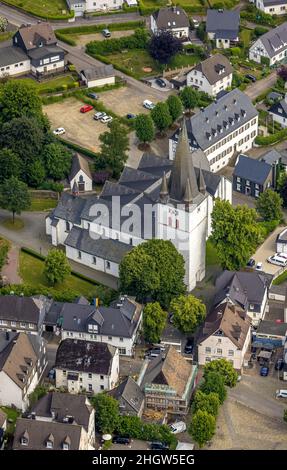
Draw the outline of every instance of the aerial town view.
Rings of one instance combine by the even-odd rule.
[[[134,452],[160,456],[191,456],[211,455],[211,451],[287,451],[287,0],[3,0],[0,4],[0,452],[0,456],[33,454],[8,452],[12,450],[92,451],[93,456],[127,456],[93,463],[116,464],[122,468]]]

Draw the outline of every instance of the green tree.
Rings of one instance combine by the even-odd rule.
[[[0,32],[5,32],[6,30],[8,25],[8,21],[5,17],[1,16],[0,17]]]
[[[119,422],[119,406],[117,400],[110,396],[106,394],[100,393],[90,399],[92,404],[95,409],[95,421],[97,430],[103,434],[108,433],[113,433],[117,427]]]
[[[211,371],[219,373],[223,378],[224,380],[224,384],[230,387],[234,387],[237,383],[238,375],[237,373],[230,362],[225,359],[219,359],[215,360],[205,364],[204,369],[204,376],[208,375]]]
[[[172,298],[185,292],[185,286],[183,280],[185,272],[184,264],[184,260],[182,256],[170,241],[151,239],[133,248],[123,259],[120,265],[120,287],[121,291],[135,296],[141,301],[146,297],[159,302],[163,308],[167,308]]]
[[[39,117],[42,113],[42,105],[36,87],[33,82],[29,82],[22,80],[9,80],[2,86],[0,94],[0,119],[3,123],[23,116],[30,117]]]
[[[287,409],[284,410],[283,419],[286,423],[287,421]]]
[[[36,188],[40,186],[43,182],[45,178],[46,174],[44,165],[42,161],[38,158],[32,163],[28,165],[26,179],[29,186]]]
[[[158,302],[148,303],[145,307],[143,313],[143,324],[144,336],[145,340],[151,343],[159,343],[163,330],[165,326],[167,317],[167,313],[163,310]]]
[[[152,119],[150,115],[140,114],[136,117],[135,122],[135,129],[136,135],[140,142],[145,143],[143,144],[149,143],[154,139],[155,133],[154,124]]]
[[[4,148],[0,150],[0,184],[4,182],[7,179],[11,178],[12,176],[19,177],[21,172],[21,161],[17,154],[12,151],[12,150],[5,148]]]
[[[205,374],[204,381],[200,388],[201,391],[206,394],[212,393],[216,393],[217,394],[219,398],[220,404],[224,404],[223,403],[226,397],[227,392],[224,383],[224,378],[217,372],[212,372],[212,371],[207,374]]]
[[[30,194],[29,194],[27,185],[14,176],[13,176],[4,182],[0,188],[0,197],[1,207],[11,212],[12,212],[13,224],[15,219],[15,214],[20,215],[22,211],[28,209],[31,204]]]
[[[63,282],[68,275],[70,274],[71,270],[69,263],[64,252],[58,249],[53,248],[49,251],[47,256],[45,260],[44,269],[44,273],[49,283],[53,285],[60,282]]]
[[[180,93],[180,98],[183,104],[184,108],[188,110],[189,112],[198,105],[198,97],[196,92],[193,88],[189,87],[185,87]]]
[[[199,388],[195,394],[193,399],[192,406],[192,410],[193,414],[200,410],[205,411],[212,415],[216,417],[218,414],[220,403],[219,398],[217,393],[212,392],[207,394],[202,392]]]
[[[246,205],[240,205],[233,207],[228,201],[216,200],[212,214],[212,231],[211,241],[214,245],[219,259],[223,269],[234,270],[238,270],[245,265],[249,258],[255,251],[257,246],[261,239],[261,230],[256,221],[256,211],[247,207]]]
[[[209,441],[211,440],[215,433],[216,427],[216,420],[214,416],[205,411],[198,410],[193,416],[189,431],[194,441],[198,443],[199,447],[201,447]]]
[[[71,164],[72,156],[71,152],[62,145],[58,143],[50,143],[43,148],[43,156],[48,176],[56,180],[62,180],[68,175],[71,168]]]
[[[156,106],[152,109],[151,114],[151,116],[157,129],[158,129],[160,133],[162,133],[168,129],[168,128],[172,123],[172,117],[171,117],[167,103],[163,102],[160,102],[156,104]]]
[[[101,143],[101,147],[99,157],[99,161],[102,167],[106,167],[112,171],[113,177],[118,178],[123,169],[128,157],[127,152],[129,148],[129,144],[128,133],[126,127],[121,124],[116,118],[109,125],[109,130],[100,135],[99,139]]]
[[[256,209],[259,214],[265,221],[269,221],[276,220],[281,221],[282,217],[282,207],[283,201],[279,194],[271,189],[267,189],[267,190],[260,194],[260,195],[256,202]]]
[[[185,333],[193,333],[196,329],[198,325],[202,323],[206,316],[206,307],[201,300],[191,295],[186,296],[181,294],[179,297],[172,300],[170,304],[170,309],[173,315],[173,322],[176,328]]]
[[[182,51],[182,42],[178,38],[173,35],[171,31],[163,30],[158,33],[154,34],[150,40],[149,49],[150,54],[154,59],[163,64],[168,64],[175,55]]]
[[[170,115],[171,115],[173,122],[177,120],[182,114],[183,110],[182,102],[180,98],[178,96],[174,95],[170,95],[167,100],[166,102],[168,106]]]

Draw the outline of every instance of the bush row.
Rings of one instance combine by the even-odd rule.
[[[254,143],[260,146],[266,146],[274,144],[278,142],[282,141],[287,138],[287,128],[285,129],[283,129],[280,131],[268,136],[257,136]]]
[[[0,271],[1,271],[7,260],[7,257],[10,245],[8,241],[5,240],[0,238]]]
[[[127,22],[117,23],[93,25],[85,25],[65,28],[56,30],[56,34],[62,34],[66,36],[69,35],[76,35],[94,33],[102,31],[104,29],[108,29],[111,31],[118,31],[135,29],[139,28],[143,28],[145,25],[144,21],[140,20],[133,21]]]
[[[125,49],[146,49],[149,39],[149,34],[146,30],[142,29],[137,29],[134,34],[129,36],[115,39],[111,39],[108,41],[92,41],[86,45],[86,49],[87,53],[93,55],[103,55],[115,52],[119,52]]]

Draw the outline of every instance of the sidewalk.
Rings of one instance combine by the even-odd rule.
[[[19,284],[23,281],[22,280],[18,273],[19,263],[19,248],[15,245],[13,243],[8,253],[7,260],[7,262],[4,266],[1,273],[3,277],[7,278],[7,283],[12,284]]]

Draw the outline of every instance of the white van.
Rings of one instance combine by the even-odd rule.
[[[287,390],[277,390],[276,393],[276,398],[287,398]]]
[[[156,105],[152,102],[148,100],[144,100],[143,102],[143,106],[147,109],[152,110],[155,106]]]
[[[276,254],[272,256],[270,256],[267,260],[268,262],[272,264],[284,267],[286,267],[287,263],[287,259],[282,257],[277,254]]]

